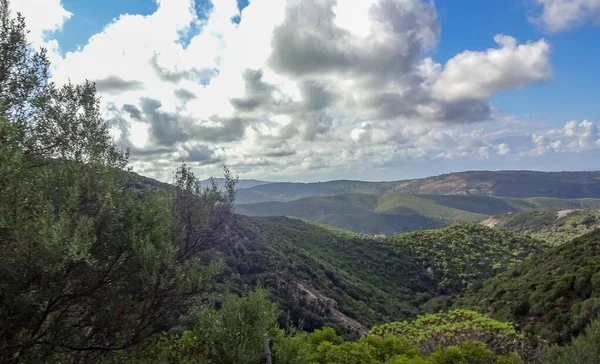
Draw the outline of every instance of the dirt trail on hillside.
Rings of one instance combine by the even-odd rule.
[[[564,217],[571,213],[580,210],[578,209],[567,209],[563,210],[557,211],[557,219],[563,218]]]
[[[484,220],[479,223],[490,228],[495,228],[500,222],[501,221],[497,218],[491,217],[489,218]]]

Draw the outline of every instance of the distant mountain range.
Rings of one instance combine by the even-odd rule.
[[[457,221],[480,221],[494,215],[539,210],[600,209],[600,172],[467,171],[420,179],[390,182],[371,182],[342,180],[314,183],[272,183],[261,181],[240,181],[237,191],[236,212],[248,216],[285,216],[296,217],[329,225],[359,233],[387,235],[446,226]],[[247,188],[242,186],[253,185]]]
[[[247,180],[239,180],[236,186],[236,189],[248,189],[256,186],[273,183],[274,182],[263,181],[252,179]],[[210,185],[210,181],[212,179],[219,188],[220,189],[224,188],[225,179],[223,178],[209,178],[201,181],[202,186],[206,186]]]
[[[600,172],[547,172],[525,171],[466,171],[425,178],[408,180],[380,182],[370,182],[346,180],[340,180],[325,182],[304,183],[284,182],[270,183],[259,181],[249,181],[253,186],[248,188],[243,180],[238,186],[237,203],[242,204],[276,201],[284,202],[311,196],[327,196],[351,193],[374,194],[396,193],[400,192],[416,194],[483,196],[495,196],[521,198],[534,197],[575,198],[600,197]]]
[[[329,225],[359,233],[388,235],[418,230],[438,228],[459,221],[480,221],[495,215],[524,211],[581,209],[583,208],[596,209],[600,208],[600,199],[587,198],[581,199],[566,199],[542,197],[525,198],[521,199],[504,197],[457,195],[423,195],[402,193],[366,194],[349,193],[340,195],[308,197],[288,202],[268,202],[236,205],[236,212],[248,216],[285,216],[296,217]]]

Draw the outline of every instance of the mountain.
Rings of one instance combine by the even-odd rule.
[[[456,306],[477,308],[496,318],[518,322],[524,331],[541,336],[551,342],[565,343],[575,335],[579,334],[590,321],[600,313],[600,230],[596,230],[566,243],[537,255],[486,281],[482,288],[469,292],[456,302]]]
[[[251,216],[291,216],[326,224],[359,233],[389,235],[417,230],[431,229],[449,225],[457,221],[481,221],[492,215],[529,210],[600,208],[600,199],[580,199],[534,198],[521,199],[489,196],[442,195],[421,195],[402,193],[352,193],[332,196],[314,196],[286,202],[275,201],[252,204],[236,204],[236,213]]]
[[[558,245],[594,230],[600,227],[600,210],[592,209],[565,209],[557,211],[535,211],[514,213],[495,216],[482,221],[482,224],[494,228],[500,228],[520,232],[536,238],[544,240],[554,245]]]
[[[275,300],[294,323],[302,323],[305,329],[314,329],[328,324],[346,333],[362,333],[373,324],[406,319],[414,316],[428,306],[434,305],[439,295],[459,293],[470,283],[485,279],[543,249],[543,243],[513,233],[495,230],[476,224],[459,224],[443,229],[433,230],[421,235],[402,235],[388,239],[378,239],[287,217],[253,217],[237,216],[217,250],[227,266],[219,278],[219,290],[238,292],[258,284],[271,288]],[[427,256],[421,251],[429,244],[441,253]],[[456,274],[447,270],[456,268]]]
[[[243,204],[273,201],[289,201],[311,196],[325,196],[352,193],[382,194],[386,193],[399,192],[418,194],[485,196],[498,196],[519,198],[536,197],[575,198],[596,198],[600,196],[600,172],[548,172],[526,171],[466,171],[425,178],[390,182],[372,182],[341,180],[325,182],[305,183],[268,183],[238,190],[238,203]]]
[[[274,182],[271,182],[251,179],[245,180],[238,180],[236,185],[236,189],[246,189],[266,184],[270,184]],[[210,186],[211,180],[215,182],[219,189],[224,189],[225,178],[211,178],[200,181],[202,186]]]

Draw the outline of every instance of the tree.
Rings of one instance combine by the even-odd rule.
[[[119,150],[113,142],[99,108],[99,100],[93,83],[57,87],[48,80],[48,64],[44,50],[35,53],[26,41],[24,17],[9,18],[7,0],[0,0],[0,189],[3,193],[0,206],[0,362],[86,362],[112,351],[129,348],[142,342],[158,330],[169,325],[171,315],[207,289],[217,268],[201,253],[209,249],[228,221],[232,211],[235,180],[226,169],[227,191],[221,194],[214,186],[203,189],[190,169],[184,165],[177,171],[174,188],[139,195],[124,187],[127,180],[136,177],[125,170],[129,152]]]
[[[265,355],[263,343],[264,335],[268,333],[272,337],[281,337],[281,332],[277,327],[277,306],[270,301],[266,290],[260,289],[243,296],[229,295],[225,296],[218,307],[214,305],[205,305],[194,308],[186,319],[189,328],[180,335],[163,335],[150,345],[143,347],[132,353],[117,353],[106,360],[107,364],[112,363],[136,364],[141,363],[171,363],[175,364],[190,363],[235,364],[241,363],[250,364],[261,364],[265,362]]]
[[[562,346],[554,345],[547,350],[542,357],[540,362],[550,364],[560,364],[577,363],[586,364],[597,363],[600,356],[600,318],[597,318],[586,328],[584,333],[573,340],[571,344],[566,346]]]

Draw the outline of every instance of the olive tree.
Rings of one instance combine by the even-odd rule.
[[[19,15],[10,17],[7,0],[0,1],[0,199],[0,363],[88,362],[109,352],[131,348],[169,324],[171,314],[206,291],[217,268],[202,252],[209,249],[229,220],[233,206],[235,180],[226,169],[227,188],[223,193],[213,185],[203,189],[188,166],[181,166],[175,176],[174,186],[140,195],[125,187],[128,180],[137,176],[127,171],[128,151],[122,151],[115,145],[100,111],[99,100],[94,83],[70,84],[59,87],[50,82],[45,50],[34,51],[26,41],[25,19]]]

